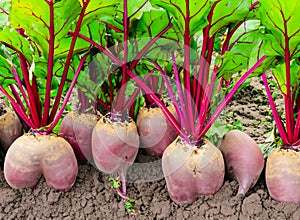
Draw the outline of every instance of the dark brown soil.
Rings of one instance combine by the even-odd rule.
[[[178,205],[171,201],[168,195],[164,179],[158,178],[161,174],[160,161],[156,160],[149,168],[142,166],[134,166],[128,178],[131,182],[127,184],[128,196],[139,201],[135,206],[138,215],[130,216],[125,212],[123,200],[110,187],[111,183],[107,180],[109,176],[102,174],[91,165],[79,165],[79,172],[76,183],[70,191],[65,193],[57,192],[48,187],[44,179],[41,180],[35,189],[25,189],[19,190],[11,189],[5,181],[3,171],[0,171],[0,219],[123,219],[205,219],[300,219],[300,205],[295,205],[291,203],[280,203],[271,199],[266,188],[263,174],[255,187],[244,196],[236,196],[238,186],[236,181],[226,180],[220,191],[213,196],[201,196],[192,204]],[[268,103],[263,92],[258,89],[262,87],[257,80],[244,88],[240,93],[235,95],[234,99],[230,106],[226,109],[226,113],[231,113],[244,124],[244,131],[261,143],[265,140],[264,134],[271,129],[272,125]],[[143,177],[138,176],[142,173],[154,181],[143,182]],[[138,162],[149,160],[145,155],[139,154]]]

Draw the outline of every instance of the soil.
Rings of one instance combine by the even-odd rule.
[[[111,187],[112,183],[107,180],[109,176],[101,173],[94,166],[87,164],[80,164],[77,180],[71,190],[64,193],[58,192],[48,187],[43,177],[34,189],[26,189],[16,190],[9,187],[4,178],[3,171],[0,171],[0,219],[100,219],[215,219],[300,219],[300,205],[276,202],[268,194],[263,174],[256,185],[244,196],[236,195],[238,188],[237,181],[226,179],[222,188],[215,195],[205,196],[199,196],[198,200],[191,204],[178,205],[170,200],[164,180],[161,176],[160,160],[146,156],[141,151],[136,162],[129,172],[127,188],[128,196],[139,201],[134,207],[138,215],[129,215],[124,208],[124,202]],[[272,120],[269,107],[264,92],[260,90],[262,86],[261,81],[255,80],[235,95],[234,99],[224,113],[231,114],[243,123],[243,130],[255,139],[258,143],[263,143],[266,137],[263,135],[272,129]],[[152,161],[152,163],[145,163],[145,161]],[[276,104],[281,105],[280,100]]]

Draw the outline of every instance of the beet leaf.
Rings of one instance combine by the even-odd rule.
[[[1,91],[7,96],[16,112],[30,128],[51,132],[58,122],[67,103],[80,71],[83,66],[89,52],[89,44],[79,39],[77,43],[77,36],[83,23],[87,25],[91,15],[101,17],[98,10],[101,6],[98,1],[88,0],[80,2],[76,0],[56,1],[48,0],[40,1],[38,5],[34,0],[24,1],[13,1],[11,3],[11,9],[9,13],[9,22],[0,35],[1,51],[0,64],[3,71],[0,77],[2,83],[0,87]],[[110,12],[116,10],[113,4],[102,2],[108,12],[102,15],[107,17]],[[68,36],[70,29],[75,33],[72,37]],[[60,99],[65,95],[63,103]]]
[[[277,62],[271,66],[273,71],[273,75],[276,80],[284,99],[285,120],[282,119],[277,112],[276,107],[274,104],[266,75],[263,75],[263,78],[273,114],[283,145],[288,146],[298,145],[300,142],[299,130],[300,118],[297,106],[299,106],[299,65],[298,58],[300,54],[299,45],[300,34],[299,15],[297,12],[300,8],[300,1],[295,1],[291,2],[283,0],[277,0],[273,1],[267,0],[262,0],[260,10],[262,23],[265,27],[264,44],[263,44],[266,55],[275,57]],[[284,120],[285,126],[281,125]]]

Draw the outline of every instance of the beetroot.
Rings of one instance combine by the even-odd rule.
[[[239,184],[238,194],[245,194],[251,187],[255,185],[257,181],[260,176],[264,166],[264,158],[262,152],[257,144],[250,136],[243,132],[238,130],[233,130],[225,134],[223,138],[219,147],[224,157],[225,161],[227,174],[232,178],[237,180]]]
[[[113,173],[119,171],[124,172],[134,161],[136,157],[139,147],[139,138],[136,127],[135,123],[132,121],[128,122],[128,121],[123,122],[113,121],[106,117],[102,117],[97,123],[93,130],[92,137],[92,151],[94,162],[97,168],[102,171],[106,173]]]
[[[174,141],[177,136],[177,134],[170,124],[166,119],[160,108],[149,108],[143,107],[145,108],[141,108],[137,117],[137,126],[140,138],[140,147],[145,149],[148,154],[152,156],[162,156],[163,152],[167,147],[169,145]],[[175,109],[173,105],[168,106],[169,111],[175,116]]]
[[[25,134],[14,141],[7,153],[4,165],[4,175],[6,180],[10,186],[17,189],[30,187],[34,188],[43,174],[48,185],[59,191],[68,191],[74,183],[78,172],[78,165],[73,151],[69,143],[62,138],[53,135]]]
[[[92,162],[91,141],[92,133],[93,129],[97,122],[97,116],[92,114],[85,114],[83,113],[79,114],[75,112],[69,112],[64,118],[61,123],[59,131],[59,135],[68,141],[71,145],[73,149],[78,160],[84,162],[88,161]]]
[[[212,143],[205,139],[203,145],[199,147],[197,146],[185,143],[180,139],[176,139],[172,144],[168,146],[163,155],[162,160],[162,165],[163,171],[166,181],[169,194],[172,200],[177,203],[191,203],[195,201],[199,195],[204,195],[215,194],[222,186],[224,179],[225,168],[222,153]]]
[[[1,60],[1,79],[0,90],[6,97],[26,128],[30,129],[33,133],[22,136],[15,140],[7,152],[4,164],[4,173],[7,181],[13,188],[34,187],[42,174],[49,185],[58,190],[65,191],[70,189],[76,178],[78,167],[74,151],[68,142],[62,138],[52,135],[64,112],[77,80],[83,69],[89,57],[94,56],[89,52],[90,45],[82,42],[77,44],[78,35],[82,27],[86,27],[92,21],[95,14],[101,14],[99,10],[105,8],[110,12],[106,16],[114,16],[115,3],[99,3],[96,7],[89,1],[41,1],[38,7],[36,1],[10,1],[7,8],[8,19],[6,32],[1,32],[0,42],[1,46]],[[69,36],[70,31],[75,36]]]
[[[300,152],[290,149],[276,149],[271,153],[269,154],[266,165],[266,182],[269,193],[272,198],[278,201],[283,202],[292,202],[296,204],[300,204],[300,168],[299,170],[300,164]]]
[[[15,140],[22,135],[21,123],[20,122],[17,116],[8,108],[3,108],[1,105],[0,114],[0,144],[5,152],[6,151],[7,151],[10,146],[13,142]]]

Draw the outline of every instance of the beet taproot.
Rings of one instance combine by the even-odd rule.
[[[4,151],[7,151],[10,146],[16,139],[22,135],[22,131],[21,124],[18,118],[9,108],[1,106],[0,109],[0,145]]]
[[[237,130],[232,130],[225,134],[219,146],[219,148],[224,156],[226,169],[228,176],[238,181],[239,185],[238,192],[237,194],[245,194],[250,188],[254,186],[259,178],[264,167],[264,157],[259,147],[255,141],[247,134],[241,131]]]
[[[136,126],[133,120],[129,121],[121,122],[113,121],[106,117],[102,117],[97,123],[93,130],[92,137],[92,153],[95,164],[97,168],[103,172],[111,174],[121,170],[122,172],[126,171],[129,166],[133,163],[136,157],[139,147],[139,138]]]
[[[78,114],[78,113],[72,111],[67,114],[62,121],[60,127],[59,131],[59,135],[69,142],[73,149],[75,153],[77,159],[82,162],[92,161],[92,156],[91,143],[92,133],[93,129],[96,124],[98,119],[96,115],[85,113]]]
[[[269,193],[272,198],[278,201],[283,202],[292,202],[296,204],[300,204],[300,152],[290,149],[281,149],[277,148],[272,152],[268,155],[266,166],[266,173],[265,175],[267,188]]]
[[[177,136],[176,130],[174,130],[166,119],[160,108],[156,107],[157,108],[152,108],[143,107],[139,111],[137,118],[137,127],[140,138],[140,147],[144,149],[151,156],[161,156],[166,148],[174,141]],[[170,112],[175,115],[176,111],[173,105],[167,107]]]
[[[174,142],[169,145],[165,151],[162,158],[162,167],[167,186],[168,191],[171,198],[175,203],[191,203],[195,201],[199,195],[213,195],[220,189],[224,181],[225,167],[223,157],[219,149],[215,147],[212,143],[205,139],[203,144],[201,147],[183,142],[178,137]]]
[[[47,184],[57,190],[62,191],[68,191],[75,182],[78,170],[78,167],[76,158],[72,148],[67,141],[60,137],[52,135],[30,134],[24,134],[24,135],[15,140],[7,152],[4,164],[4,175],[6,180],[10,186],[17,189],[31,187],[29,188],[34,188],[43,174],[47,183]]]

